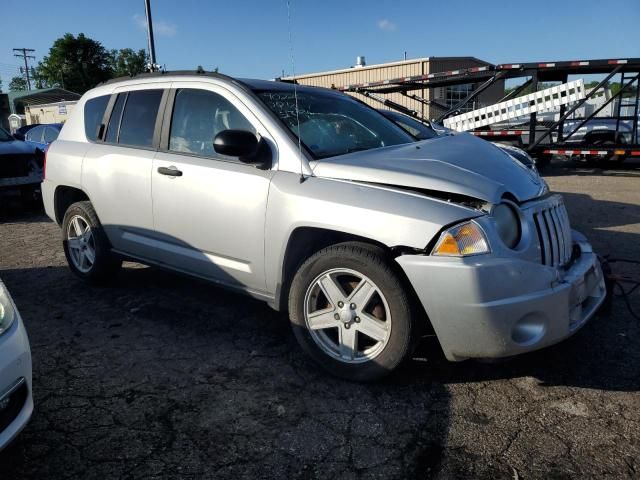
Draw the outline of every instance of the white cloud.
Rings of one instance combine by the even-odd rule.
[[[377,24],[378,28],[384,31],[391,32],[395,31],[397,27],[395,23],[394,23],[388,19],[382,19],[377,22]]]
[[[177,27],[174,25],[166,22],[162,20],[153,20],[153,26],[154,34],[159,36],[172,37],[177,33]],[[132,17],[134,21],[140,29],[146,30],[147,26],[146,17],[140,14],[136,14]]]

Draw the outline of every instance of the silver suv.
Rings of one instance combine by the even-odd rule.
[[[391,371],[410,355],[420,336],[434,332],[448,360],[512,356],[559,342],[585,324],[605,298],[605,287],[598,259],[583,236],[572,230],[561,196],[551,194],[541,178],[495,146],[465,133],[440,136],[419,142],[377,111],[346,95],[328,90],[260,80],[238,80],[215,74],[154,74],[102,85],[85,94],[49,150],[42,189],[47,214],[61,225],[64,250],[72,272],[90,282],[102,282],[117,273],[123,257],[196,276],[266,301],[277,310],[288,311],[296,339],[317,362],[332,373],[353,380],[373,380]]]

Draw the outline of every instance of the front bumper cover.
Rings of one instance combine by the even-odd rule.
[[[573,334],[591,318],[605,299],[606,293],[604,278],[597,256],[581,235],[574,231],[574,241],[582,251],[567,270],[516,259],[488,257],[451,258],[419,255],[404,255],[396,259],[413,286],[431,322],[445,355],[449,360],[458,361],[470,358],[500,358],[535,350],[557,343]]]

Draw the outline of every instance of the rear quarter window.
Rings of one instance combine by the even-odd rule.
[[[103,116],[110,98],[110,95],[104,95],[87,100],[84,107],[84,113],[85,135],[89,141],[97,141],[98,128],[102,121]]]

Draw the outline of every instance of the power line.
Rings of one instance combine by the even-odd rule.
[[[35,56],[31,55],[28,55],[28,52],[35,52],[35,49],[21,48],[14,48],[13,51],[16,52],[22,52],[14,54],[15,57],[22,57],[24,61],[24,66],[26,77],[27,82],[28,90],[31,90],[30,78],[29,73],[28,59],[32,59],[35,60]]]

